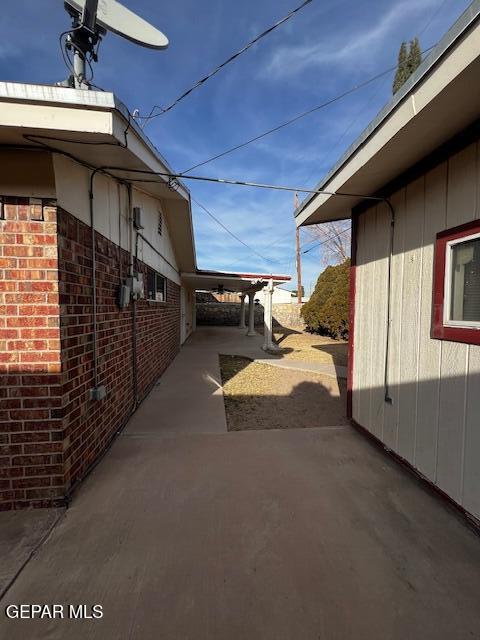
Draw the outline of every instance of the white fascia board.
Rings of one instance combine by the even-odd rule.
[[[33,103],[48,103],[54,105],[66,105],[84,107],[111,109],[115,108],[115,98],[112,92],[89,91],[51,85],[45,85],[29,84],[10,82],[0,82],[0,100],[10,100],[16,102],[21,101]]]
[[[112,135],[112,117],[110,112],[78,109],[73,110],[69,107],[46,104],[15,102],[2,102],[0,97],[0,127],[16,127],[30,130],[35,129],[52,132],[52,136],[59,132],[90,133],[108,135]]]
[[[0,126],[50,130],[53,136],[55,131],[91,134],[101,134],[113,136],[118,143],[124,144],[125,138],[124,133],[128,126],[129,136],[129,148],[152,171],[167,173],[174,173],[166,161],[133,119],[125,105],[110,92],[82,90],[48,85],[37,85],[7,82],[0,82]],[[189,190],[178,180],[179,185],[178,194],[189,200]]]

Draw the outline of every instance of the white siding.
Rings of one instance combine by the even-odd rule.
[[[182,284],[180,301],[181,307],[181,343],[182,345],[195,329],[195,316],[196,312],[195,307],[195,290]]]
[[[165,259],[160,256],[140,239],[138,245],[139,251],[138,258],[179,285],[180,278],[165,214],[163,218],[162,234],[158,234],[158,217],[159,211],[165,212],[166,203],[133,188],[132,193],[132,206],[138,206],[142,208],[144,228],[141,232]],[[130,223],[126,188],[107,176],[96,174],[94,181],[94,201],[95,227],[97,231],[116,244],[127,250],[134,249]],[[54,156],[56,194],[58,205],[88,225],[90,225],[89,194],[89,170],[62,156]]]
[[[435,340],[430,337],[432,302],[434,247],[436,232],[479,218],[479,174],[480,158],[478,144],[473,144],[395,193],[391,199],[395,212],[394,254],[392,262],[391,304],[392,313],[388,368],[392,405],[383,401],[384,387],[387,275],[390,216],[380,204],[361,214],[358,222],[353,393],[353,417],[475,516],[480,516],[480,346]]]

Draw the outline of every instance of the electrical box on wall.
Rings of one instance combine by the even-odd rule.
[[[133,222],[135,229],[140,230],[144,228],[143,223],[142,207],[133,207]]]
[[[144,289],[143,274],[136,272],[134,275],[127,278],[125,286],[129,289],[134,300],[144,298]]]
[[[122,284],[120,287],[118,304],[121,309],[125,308],[129,305],[131,297],[131,291],[130,287],[126,284]]]

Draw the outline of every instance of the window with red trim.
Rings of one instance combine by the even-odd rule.
[[[480,344],[480,219],[472,222],[437,234],[435,252],[433,306],[432,337],[445,340],[475,344]]]

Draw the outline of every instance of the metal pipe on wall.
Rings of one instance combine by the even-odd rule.
[[[136,300],[133,296],[132,303],[132,366],[133,398],[133,406],[132,413],[138,407],[138,390],[137,337],[137,307]],[[134,228],[132,214],[132,186],[129,182],[127,185],[128,203],[128,215],[130,238],[130,276],[133,277],[134,269],[133,235],[135,231]],[[137,260],[138,246],[138,234],[136,234],[135,243],[135,260]]]
[[[97,302],[96,279],[96,253],[95,230],[94,194],[94,180],[98,170],[97,168],[90,173],[89,190],[89,203],[90,217],[91,233],[92,287],[92,314],[93,336],[93,379],[94,385],[92,391],[92,399],[99,399],[97,396],[99,387],[98,382],[98,361],[97,338]]]
[[[389,199],[385,198],[384,201],[390,209],[391,218],[390,225],[390,241],[388,262],[387,293],[387,318],[385,354],[384,385],[384,401],[392,405],[393,400],[390,394],[389,379],[388,371],[389,367],[390,333],[391,331],[391,296],[392,274],[392,267],[394,243],[395,221],[395,211],[393,206]]]

